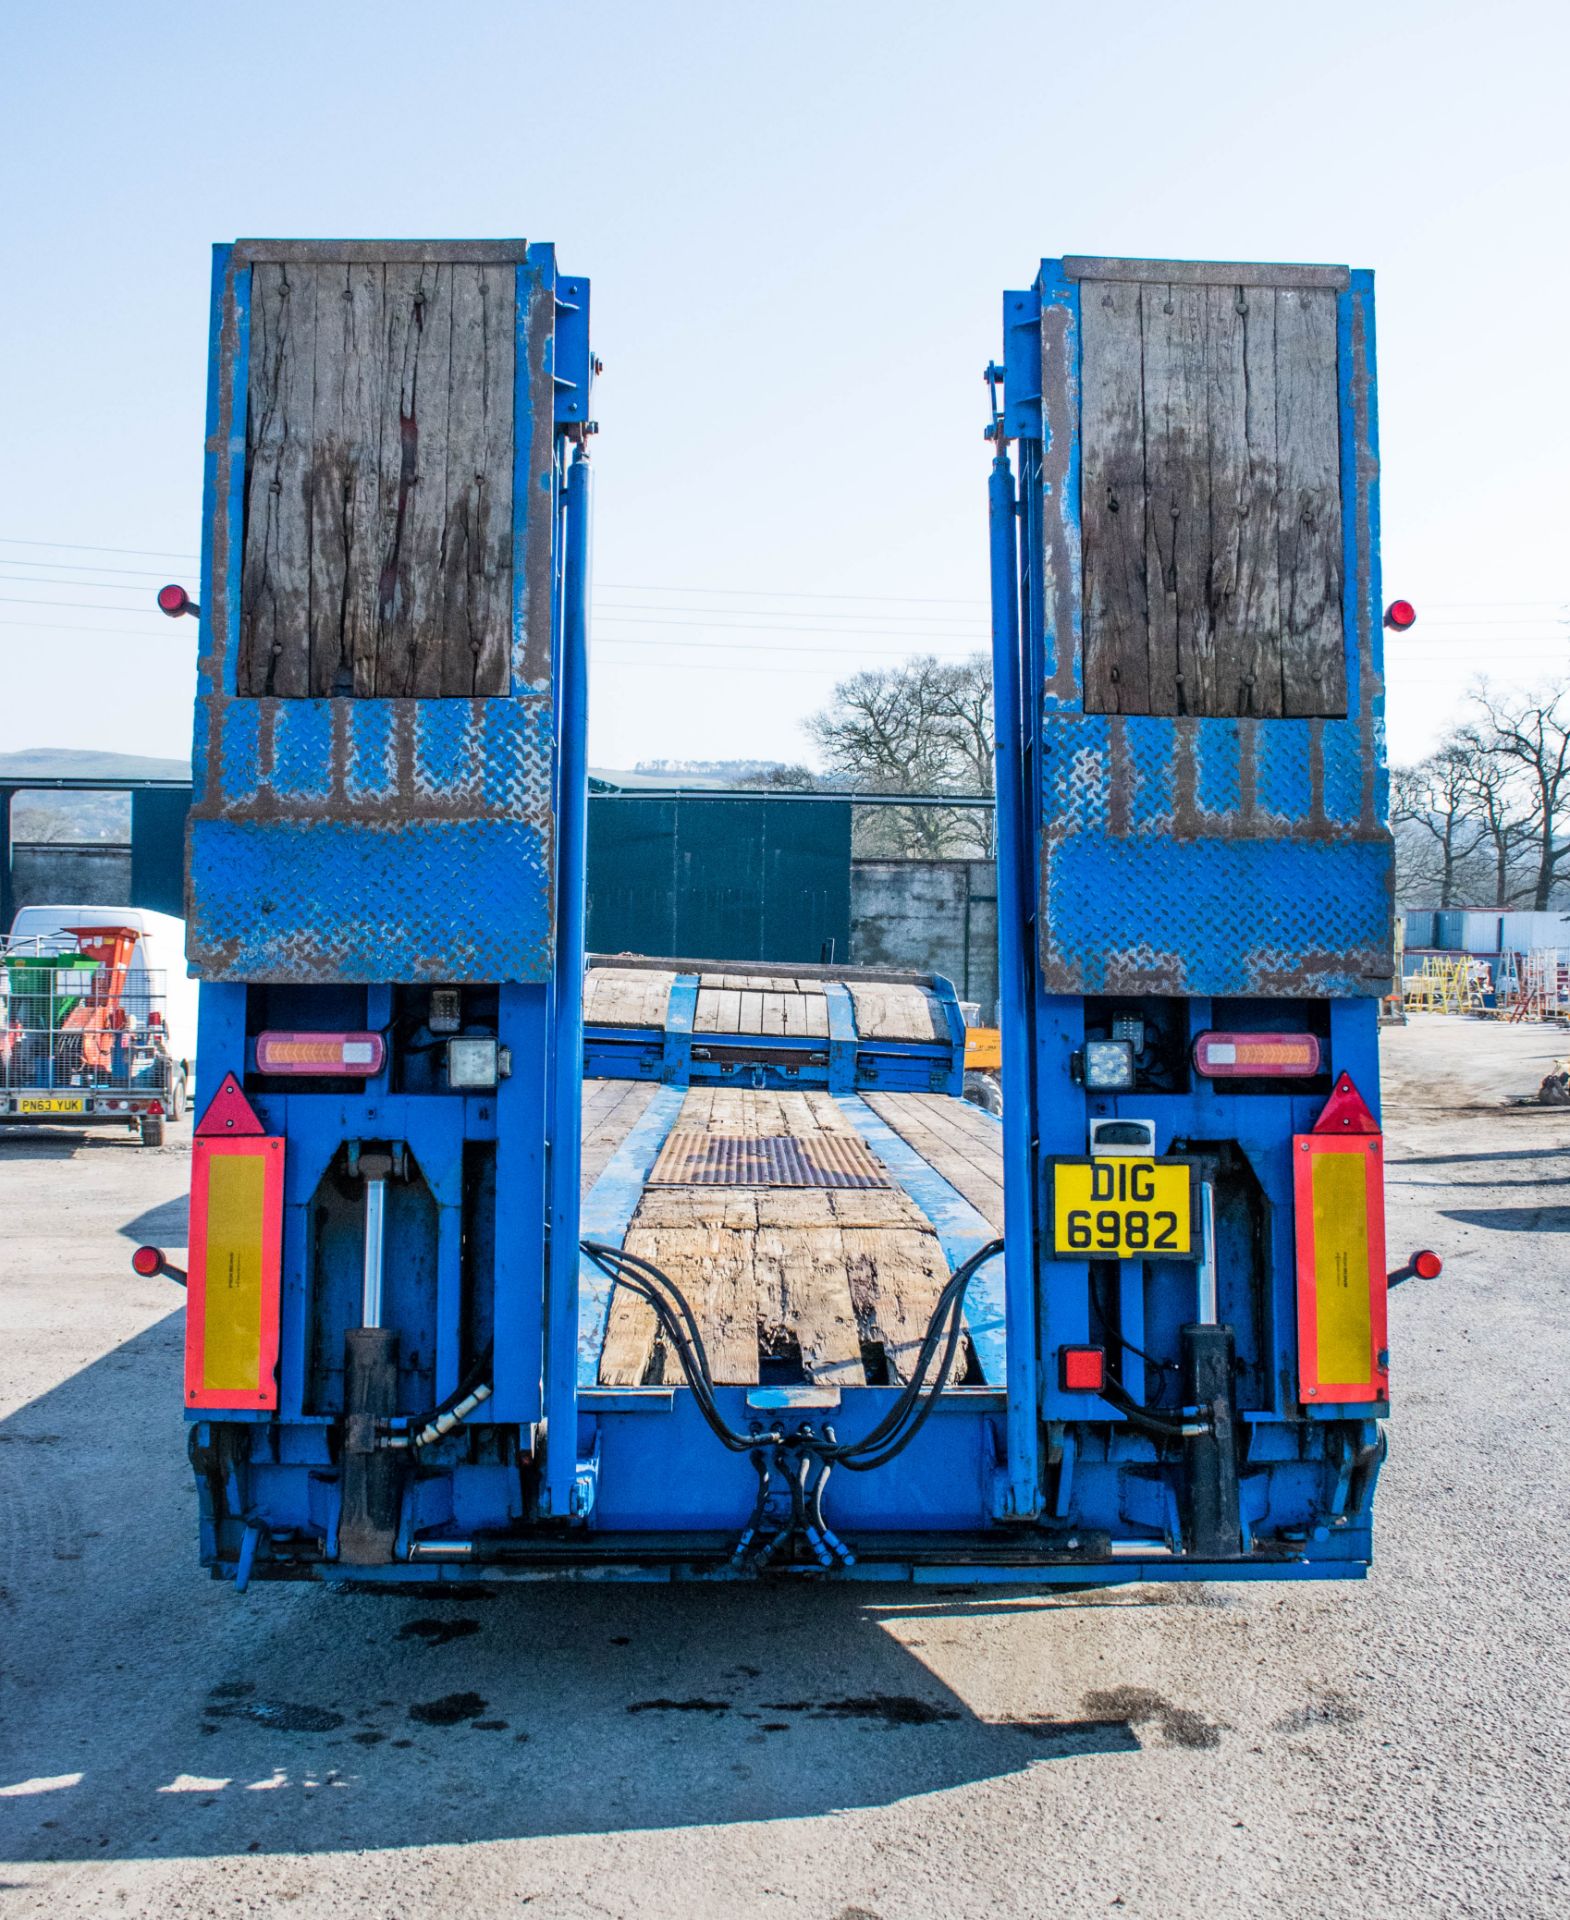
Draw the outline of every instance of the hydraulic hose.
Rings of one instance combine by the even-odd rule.
[[[910,1378],[896,1403],[868,1434],[844,1445],[806,1430],[791,1436],[780,1432],[741,1434],[729,1426],[718,1408],[709,1361],[694,1311],[675,1283],[651,1262],[605,1243],[583,1241],[583,1252],[603,1273],[647,1301],[684,1370],[706,1423],[729,1451],[750,1452],[761,1446],[789,1444],[828,1463],[865,1473],[885,1464],[908,1446],[932,1412],[951,1375],[963,1329],[963,1301],[970,1282],[983,1264],[1003,1251],[1003,1241],[995,1240],[982,1247],[950,1275],[930,1320]],[[928,1389],[927,1376],[940,1346],[943,1356],[936,1378]]]

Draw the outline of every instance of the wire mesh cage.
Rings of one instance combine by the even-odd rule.
[[[14,948],[0,951],[0,1085],[11,1113],[93,1112],[99,1095],[163,1095],[172,1081],[172,1063],[167,1042],[165,976],[140,964],[134,932],[109,929],[77,938],[77,951],[62,953]]]

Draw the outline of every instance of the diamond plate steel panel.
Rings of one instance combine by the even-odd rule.
[[[400,825],[251,819],[198,822],[192,834],[188,946],[202,977],[213,981],[536,982],[548,978],[552,952],[548,865],[540,829],[515,820],[411,821]]]
[[[712,1186],[853,1189],[887,1188],[893,1185],[890,1174],[858,1135],[823,1133],[800,1135],[737,1137],[692,1128],[672,1131],[647,1182],[649,1186]]]
[[[1049,993],[1148,992],[1276,997],[1377,994],[1390,974],[1393,865],[1390,841],[1366,790],[1358,730],[1343,723],[1118,718],[1059,713],[1045,716],[1042,771],[1042,973]]]
[[[534,694],[485,701],[223,701],[212,721],[219,734],[220,791],[204,796],[192,810],[187,907],[189,953],[199,978],[233,981],[542,981],[550,975],[553,923],[552,711],[548,695]]]

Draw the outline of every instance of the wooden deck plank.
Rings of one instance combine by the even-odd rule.
[[[936,1234],[930,1228],[846,1227],[841,1230],[848,1280],[863,1338],[881,1343],[893,1380],[907,1382],[936,1304],[949,1275]]]
[[[850,1288],[843,1236],[838,1226],[807,1228],[761,1225],[754,1241],[754,1265],[763,1338],[782,1327],[795,1337],[807,1379],[847,1386],[866,1385],[857,1315]]]
[[[592,1025],[664,1028],[670,994],[676,977],[674,971],[602,967],[591,969],[585,977],[584,1022]]]
[[[946,1031],[934,997],[922,988],[909,984],[890,984],[852,981],[847,983],[853,1004],[858,1035],[864,1039],[888,1039],[925,1042],[946,1038]]]
[[[758,1298],[753,1255],[756,1227],[693,1222],[676,1227],[654,1227],[642,1223],[643,1202],[626,1235],[625,1248],[657,1265],[685,1295],[702,1330],[712,1376],[717,1384],[756,1384],[759,1376]],[[653,1353],[656,1325],[652,1309],[643,1301],[619,1289],[613,1308],[599,1375],[607,1385],[638,1385],[644,1380]],[[665,1382],[678,1384],[682,1376],[672,1354]],[[733,1196],[741,1220],[747,1217],[746,1205]]]
[[[655,1081],[586,1081],[581,1154],[581,1191],[587,1193],[645,1111],[659,1087]]]
[[[1000,1129],[995,1143],[987,1143],[962,1130],[963,1125],[938,1109],[963,1105],[943,1096],[864,1094],[866,1104],[984,1217],[995,1233],[1004,1230],[1004,1195]]]

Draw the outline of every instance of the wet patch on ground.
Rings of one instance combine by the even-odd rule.
[[[712,1700],[700,1697],[681,1700],[659,1698],[627,1704],[626,1712],[634,1715],[650,1712],[689,1712],[715,1714],[729,1712],[732,1702],[723,1700]]]
[[[411,1704],[408,1711],[408,1718],[422,1724],[437,1726],[451,1726],[475,1719],[484,1714],[488,1703],[484,1698],[471,1691],[450,1694],[428,1702]]]
[[[446,1619],[440,1618],[419,1618],[405,1623],[398,1631],[398,1638],[418,1640],[429,1646],[443,1646],[455,1640],[471,1636],[481,1631],[482,1622],[471,1618]]]
[[[1119,1719],[1135,1727],[1151,1724],[1164,1744],[1192,1749],[1216,1748],[1220,1743],[1222,1729],[1194,1710],[1177,1706],[1152,1689],[1135,1686],[1123,1687],[1086,1693],[1082,1702],[1087,1714]]]

